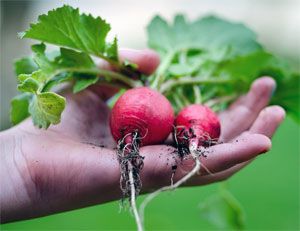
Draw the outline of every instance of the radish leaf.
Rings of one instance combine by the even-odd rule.
[[[110,29],[110,25],[101,18],[100,17],[94,18],[92,15],[80,14],[79,9],[75,9],[69,6],[65,5],[64,6],[53,10],[49,11],[47,15],[40,15],[36,24],[31,24],[31,27],[27,31],[20,33],[20,38],[30,38],[57,45],[71,48],[95,55],[101,55],[104,51],[106,47],[106,37]]]
[[[11,115],[10,119],[13,124],[15,125],[27,118],[30,115],[28,111],[29,103],[31,99],[32,95],[28,93],[23,93],[23,94],[15,96],[12,100],[11,103],[11,111],[10,115]]]
[[[159,16],[157,16],[152,20],[148,26],[148,42],[149,46],[164,55],[171,50],[177,50],[195,48],[195,49],[212,50],[221,49],[227,46],[232,47],[232,54],[244,54],[261,49],[261,45],[257,42],[255,33],[243,25],[242,24],[230,22],[214,16],[208,16],[197,20],[193,22],[187,22],[184,16],[180,15],[177,15],[174,20],[174,24],[168,24],[164,19]]]
[[[44,129],[48,128],[50,124],[57,124],[60,122],[61,114],[65,107],[65,102],[66,102],[65,98],[62,97],[52,92],[47,92],[43,93],[35,94],[29,106],[29,111],[32,117],[32,118],[34,125],[40,128],[44,128]]]
[[[159,16],[154,17],[148,27],[148,42],[149,46],[159,52],[162,61],[156,72],[150,79],[151,86],[157,89],[167,95],[170,101],[174,103],[176,110],[180,110],[179,104],[174,101],[175,92],[178,92],[180,87],[182,93],[190,102],[194,103],[194,95],[192,94],[194,86],[199,87],[203,98],[203,102],[217,110],[222,110],[226,108],[230,102],[247,91],[253,81],[261,76],[270,76],[274,78],[279,86],[275,93],[273,102],[283,106],[292,117],[300,122],[299,109],[299,101],[300,93],[296,83],[300,79],[292,78],[293,72],[286,62],[276,57],[267,51],[257,42],[255,33],[242,24],[230,22],[214,16],[209,16],[190,22],[186,20],[184,16],[177,14],[172,25]]]
[[[73,88],[73,92],[76,93],[77,93],[85,89],[89,86],[96,83],[98,81],[98,77],[96,76],[81,76],[77,78],[76,77],[76,81],[75,84]]]
[[[32,58],[33,57],[26,57],[19,59],[15,61],[14,65],[16,74],[18,75],[21,74],[30,74],[38,69],[38,67]]]

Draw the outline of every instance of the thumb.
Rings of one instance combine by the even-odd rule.
[[[160,59],[158,54],[152,50],[148,49],[141,50],[127,49],[120,49],[119,52],[120,59],[122,62],[126,60],[137,65],[138,71],[146,75],[149,75],[153,73],[159,65]],[[109,98],[118,92],[118,87],[108,86],[94,85],[89,88],[101,98],[105,100]],[[113,68],[109,63],[104,60],[100,60],[99,65],[98,63],[99,68],[110,70],[113,70]]]

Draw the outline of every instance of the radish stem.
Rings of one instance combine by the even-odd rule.
[[[191,103],[187,97],[185,95],[182,88],[177,88],[176,91],[178,95],[179,95],[182,100],[182,101],[184,104],[184,106],[187,106],[191,104]]]
[[[213,78],[207,79],[209,78],[195,77],[181,77],[183,78],[175,79],[171,79],[164,82],[160,87],[159,91],[164,94],[166,92],[178,85],[186,85],[205,84],[222,84],[227,83],[230,81],[227,79],[219,79]]]
[[[215,98],[211,99],[204,103],[204,105],[209,106],[207,107],[212,107],[218,104],[225,103],[229,102],[235,99],[236,97],[237,99],[237,95],[236,94],[232,94],[232,95],[225,96],[217,98]]]
[[[141,81],[133,80],[122,74],[115,72],[112,71],[95,68],[92,69],[88,68],[74,67],[70,67],[68,68],[64,68],[58,69],[52,74],[48,78],[49,80],[45,85],[42,90],[42,92],[49,90],[48,87],[48,82],[51,82],[52,78],[53,78],[58,75],[67,72],[77,73],[90,74],[98,75],[101,77],[110,78],[111,80],[115,80],[120,81],[126,85],[130,88],[139,87],[137,86],[142,86],[142,85]]]
[[[183,104],[182,100],[177,94],[173,94],[173,96],[172,96],[178,108],[183,108],[184,106],[184,102]]]
[[[202,99],[201,98],[201,91],[199,87],[199,86],[194,85],[193,88],[195,98],[195,102],[193,103],[197,104],[201,104]]]
[[[151,88],[154,89],[159,90],[161,85],[164,81],[166,71],[171,63],[173,58],[177,51],[178,50],[173,50],[169,51],[165,58],[164,58],[162,63],[159,66],[156,72],[154,80],[152,84],[151,83]]]

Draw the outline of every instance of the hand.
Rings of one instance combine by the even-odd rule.
[[[30,119],[23,122],[19,125],[0,133],[1,163],[1,221],[5,222],[41,216],[54,213],[106,202],[118,199],[122,196],[119,186],[119,166],[114,148],[115,144],[110,134],[108,123],[109,110],[103,101],[115,93],[116,89],[95,86],[75,95],[66,92],[67,102],[67,108],[63,114],[61,123],[46,130],[40,130],[34,127]],[[189,182],[190,185],[202,185],[226,179],[239,170],[258,155],[269,150],[271,146],[270,138],[284,117],[284,110],[277,106],[266,107],[275,84],[273,80],[265,77],[255,81],[248,94],[237,101],[226,111],[220,114],[222,125],[222,132],[221,139],[224,143],[209,148],[208,158],[202,158],[201,163],[214,174],[203,171]],[[172,173],[171,168],[175,161],[174,156],[174,147],[165,145],[141,147],[140,152],[144,159],[145,164],[141,174],[144,193],[170,183]],[[157,55],[151,51],[121,50],[121,56],[133,62],[138,64],[140,71],[146,74],[152,73],[160,62]],[[174,180],[180,179],[189,170],[193,167],[193,161],[187,160],[179,163]]]

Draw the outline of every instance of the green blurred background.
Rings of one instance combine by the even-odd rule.
[[[214,13],[233,20],[243,21],[257,32],[259,40],[273,52],[288,59],[295,68],[299,69],[300,5],[299,1],[293,0],[232,1],[181,1],[177,0],[159,1],[139,1],[135,0],[119,1],[100,0],[96,1],[85,1],[1,1],[1,66],[0,131],[10,126],[8,117],[9,107],[9,99],[15,95],[16,81],[14,77],[12,63],[15,58],[28,54],[28,41],[21,41],[16,38],[16,33],[27,28],[29,23],[36,20],[37,15],[50,9],[66,3],[78,7],[84,11],[99,15],[107,19],[112,25],[113,30],[112,35],[117,34],[123,47],[142,48],[146,46],[145,27],[153,15],[157,13],[169,18],[176,12],[184,12],[190,19],[210,13]],[[299,230],[299,180],[300,176],[299,167],[299,126],[288,117],[274,137],[272,151],[260,157],[228,181],[231,192],[242,204],[246,214],[246,230]],[[217,228],[201,216],[199,204],[212,194],[217,191],[218,183],[204,187],[184,188],[171,193],[165,193],[161,195],[150,204],[146,212],[146,229],[151,230],[213,230]],[[87,229],[108,230],[112,229],[127,230],[135,230],[134,220],[128,211],[119,212],[119,202],[111,203],[26,221],[16,222],[0,226],[2,230],[14,230]]]

